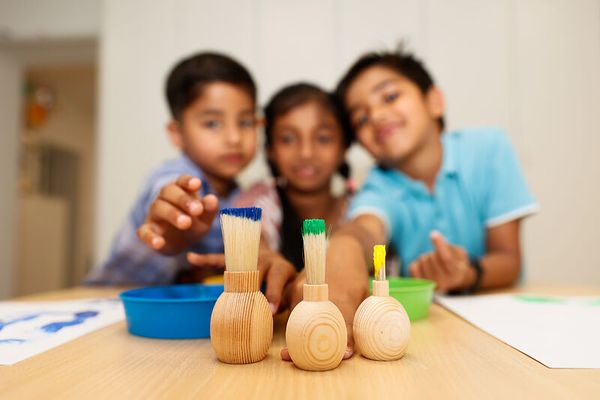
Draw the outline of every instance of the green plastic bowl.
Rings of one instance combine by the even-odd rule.
[[[422,279],[390,277],[388,278],[389,284],[389,290],[390,296],[398,300],[404,307],[411,321],[414,321],[426,318],[429,313],[429,308],[432,302],[435,283],[432,281]]]

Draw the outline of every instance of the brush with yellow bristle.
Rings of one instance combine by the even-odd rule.
[[[386,268],[385,264],[386,256],[386,250],[385,245],[375,245],[373,251],[374,278],[375,280],[382,281],[386,281]]]
[[[341,362],[346,348],[347,338],[347,331],[343,316],[339,310],[328,298],[328,286],[325,282],[326,256],[327,242],[325,232],[325,221],[321,219],[309,219],[304,221],[303,229],[304,254],[307,283],[303,287],[303,300],[292,311],[289,317],[286,329],[286,340],[290,357],[298,368],[311,371],[322,371],[336,368]]]
[[[374,360],[386,361],[399,359],[405,354],[410,336],[410,322],[404,307],[395,299],[389,296],[389,283],[386,279],[385,263],[386,257],[386,250],[384,245],[376,245],[373,249],[374,280],[372,281],[373,289],[373,295],[364,300],[356,311],[353,324],[354,339],[359,350],[364,357]]]
[[[259,272],[257,268],[258,254],[261,231],[261,208],[249,207],[251,208],[228,208],[221,210],[220,215],[225,254],[224,291],[217,300],[212,313],[210,330],[211,342],[219,360],[234,364],[245,364],[259,361],[265,358],[272,340],[273,328],[273,318],[267,299],[259,290]]]

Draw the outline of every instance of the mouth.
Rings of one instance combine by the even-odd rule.
[[[392,124],[388,124],[377,127],[376,132],[376,137],[379,142],[384,142],[396,133],[397,129],[404,125],[399,123],[394,123]]]
[[[222,155],[222,160],[229,164],[231,164],[238,165],[243,163],[245,159],[242,153],[231,153],[231,154],[227,154],[223,156]]]
[[[310,179],[316,177],[318,174],[318,169],[315,167],[311,165],[304,165],[293,168],[293,171],[297,177],[304,179]]]

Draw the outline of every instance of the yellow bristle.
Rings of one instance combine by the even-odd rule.
[[[231,272],[257,270],[257,264],[261,231],[261,220],[254,220],[233,215],[221,214],[221,225],[225,252],[226,270]]]
[[[374,278],[377,280],[386,280],[385,273],[385,268],[386,252],[385,245],[375,245],[373,249]]]

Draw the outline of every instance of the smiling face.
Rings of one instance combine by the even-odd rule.
[[[286,179],[289,188],[304,192],[323,190],[328,190],[332,177],[343,161],[344,153],[344,147],[342,131],[339,123],[330,111],[315,101],[310,101],[294,108],[289,111],[276,117],[273,124],[271,145],[268,151],[269,159],[276,167],[280,175]]]
[[[416,84],[390,68],[379,66],[372,66],[360,73],[349,86],[344,101],[354,130],[359,141],[377,161],[390,167],[397,167],[425,148],[441,130],[437,121],[443,114],[443,99],[441,93],[434,86],[425,95]]]
[[[221,82],[214,82],[204,86],[196,99],[183,111],[179,122],[173,121],[169,124],[169,130],[173,142],[180,149],[206,173],[208,177],[223,182],[232,181],[239,173],[253,158],[256,150],[257,127],[254,103],[250,95],[242,88],[232,84]]]

